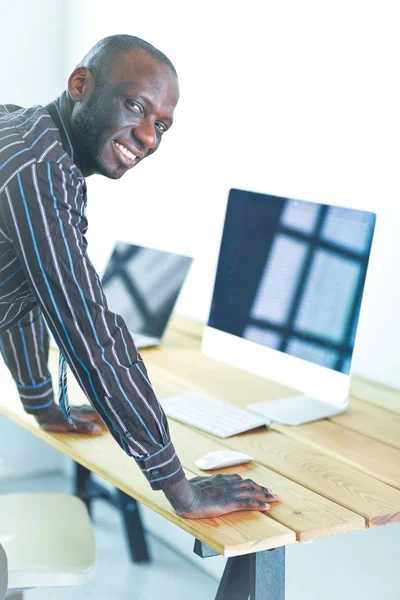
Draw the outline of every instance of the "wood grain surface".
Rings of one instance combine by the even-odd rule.
[[[0,410],[22,426],[193,535],[225,556],[232,556],[280,546],[299,541],[309,541],[323,537],[363,528],[366,524],[371,527],[400,521],[400,483],[400,446],[398,438],[400,418],[384,404],[400,397],[398,392],[386,389],[384,402],[374,403],[373,398],[380,396],[379,385],[369,386],[365,380],[355,379],[354,393],[357,397],[347,412],[332,419],[297,427],[274,426],[274,431],[260,430],[221,440],[170,420],[172,438],[188,477],[203,474],[195,465],[196,458],[205,453],[227,447],[247,452],[256,458],[254,462],[220,472],[236,472],[274,490],[283,499],[267,514],[256,512],[234,513],[216,519],[186,520],[177,516],[162,493],[153,491],[132,460],[123,453],[108,433],[92,439],[74,434],[48,434],[39,428],[33,418],[24,412],[14,385],[5,366],[0,365],[1,394]],[[141,351],[159,399],[187,390],[197,389],[238,406],[292,394],[293,390],[205,357],[200,350],[201,325],[189,319],[174,318],[161,347]],[[68,388],[72,405],[88,402],[70,374]],[[57,352],[51,353],[51,371],[57,383]]]
[[[274,428],[289,437],[297,440],[321,452],[352,466],[374,478],[400,489],[400,450],[340,426],[328,420],[323,420],[296,427],[288,427],[274,423]]]
[[[108,433],[95,438],[74,434],[49,434],[39,427],[33,417],[24,412],[13,381],[2,361],[0,367],[1,394],[0,403],[0,411],[18,424],[125,492],[213,548],[223,556],[232,556],[269,549],[296,542],[296,533],[263,513],[258,512],[232,513],[222,517],[198,520],[183,519],[176,514],[162,492],[153,491],[132,459],[123,452]],[[70,388],[71,404],[80,404],[87,401],[71,376]],[[51,351],[50,368],[56,380],[57,352]],[[196,475],[186,469],[188,479]]]
[[[330,419],[331,422],[361,434],[365,436],[395,448],[400,449],[400,416],[378,406],[352,398],[349,407],[345,412]]]
[[[384,385],[378,382],[369,380],[358,376],[353,376],[351,382],[351,396],[355,398],[383,408],[393,413],[400,414],[400,390],[395,389]]]

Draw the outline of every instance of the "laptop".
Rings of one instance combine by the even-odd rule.
[[[102,284],[110,310],[122,316],[138,349],[160,345],[176,302],[187,276],[193,259],[187,256],[118,241],[115,245],[102,277]]]

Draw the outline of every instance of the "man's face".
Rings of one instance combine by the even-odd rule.
[[[82,161],[85,176],[95,172],[114,179],[120,178],[124,173],[158,148],[163,135],[172,125],[173,113],[179,98],[179,90],[176,76],[166,64],[162,63],[142,49],[135,49],[123,55],[111,69],[102,85],[96,87],[89,99],[75,104],[71,119],[71,124],[80,160]]]

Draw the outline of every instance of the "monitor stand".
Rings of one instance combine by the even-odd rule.
[[[256,403],[247,405],[247,409],[260,415],[268,417],[272,421],[285,425],[296,426],[337,415],[345,411],[348,405],[348,400],[341,406],[330,404],[311,397],[306,395],[296,395],[294,396]]]

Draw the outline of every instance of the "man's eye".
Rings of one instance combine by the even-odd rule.
[[[167,128],[164,123],[160,122],[156,122],[156,127],[159,128],[162,133],[166,132],[167,130]]]
[[[135,101],[127,99],[126,103],[129,108],[134,110],[141,114],[143,113],[143,107]]]

